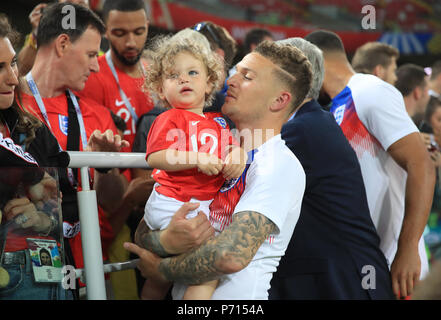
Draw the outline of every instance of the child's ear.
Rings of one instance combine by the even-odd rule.
[[[207,83],[206,92],[205,92],[208,96],[211,93],[214,88],[214,84],[211,78],[209,78],[207,79]]]
[[[165,100],[165,97],[163,93],[163,88],[164,87],[160,86],[157,88],[157,92],[158,96],[161,100]]]

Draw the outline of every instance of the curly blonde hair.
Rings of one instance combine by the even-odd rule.
[[[208,77],[208,81],[212,83],[212,89],[205,97],[205,106],[209,106],[213,102],[216,92],[222,88],[221,78],[223,63],[219,57],[215,53],[211,51],[209,43],[204,36],[197,32],[190,29],[185,29],[172,36],[159,36],[154,40],[152,48],[149,52],[150,63],[145,82],[145,86],[157,103],[167,108],[171,108],[170,104],[165,100],[160,98],[158,93],[160,92],[166,74],[173,66],[176,55],[182,52],[188,52],[205,65]]]

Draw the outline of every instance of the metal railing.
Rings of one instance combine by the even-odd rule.
[[[96,192],[90,189],[89,180],[89,168],[140,168],[149,169],[145,157],[145,153],[124,153],[102,152],[88,152],[68,151],[70,159],[69,168],[81,168],[81,176],[82,190],[78,192],[78,202],[84,263],[84,272],[80,270],[76,271],[77,277],[85,277],[87,297],[88,300],[106,300],[106,294],[104,272],[112,272],[134,267],[137,261],[132,261],[106,265],[105,269],[102,256],[100,232]]]

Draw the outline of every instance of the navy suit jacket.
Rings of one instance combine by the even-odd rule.
[[[324,111],[314,99],[300,108],[293,119],[286,123],[282,129],[282,137],[290,149],[300,161],[306,173],[306,187],[299,219],[286,252],[272,280],[269,299],[393,299],[391,280],[386,260],[379,247],[380,241],[370,216],[364,185],[358,160],[355,153],[331,113]]]

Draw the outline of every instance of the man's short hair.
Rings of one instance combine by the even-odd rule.
[[[417,65],[408,63],[401,66],[396,70],[397,80],[395,86],[402,94],[404,97],[409,95],[417,87],[424,86],[425,82],[426,73],[423,68]]]
[[[146,6],[143,0],[105,0],[101,13],[104,22],[107,23],[107,18],[108,20],[109,13],[111,10],[115,10],[125,12],[130,12],[137,11],[142,9],[146,11]]]
[[[430,80],[435,80],[441,72],[441,60],[437,61],[431,66],[431,73]]]
[[[331,31],[325,30],[319,30],[311,33],[307,35],[304,39],[312,43],[321,49],[324,53],[331,52],[341,52],[345,53],[344,45],[340,37],[335,33]]]
[[[293,97],[290,113],[298,108],[305,98],[311,87],[312,75],[311,64],[303,53],[299,49],[287,44],[280,44],[268,41],[263,41],[252,51],[261,55],[270,60],[280,68],[274,68],[274,70],[276,77],[286,84]]]
[[[378,42],[368,42],[361,46],[357,49],[352,60],[352,66],[356,72],[371,74],[376,66],[380,64],[383,68],[387,68],[391,63],[393,58],[398,59],[399,57],[399,51],[392,46],[384,43]]]
[[[223,50],[225,54],[224,60],[225,62],[225,67],[228,68],[230,67],[236,54],[237,50],[237,44],[235,40],[225,28],[210,21],[205,21],[196,24],[190,28],[197,31],[206,37],[210,44],[211,48],[213,51],[219,48]]]
[[[288,44],[293,46],[301,50],[303,54],[307,57],[311,64],[312,70],[312,81],[311,88],[306,97],[307,98],[318,99],[321,87],[323,83],[324,77],[324,60],[322,52],[318,47],[308,41],[302,38],[296,37],[277,41],[277,43],[282,44]]]
[[[260,43],[267,37],[273,38],[272,34],[269,30],[261,28],[251,28],[247,33],[244,40],[244,46],[245,54],[249,53],[251,50],[251,46],[252,44],[257,45]]]
[[[87,29],[89,26],[95,29],[102,35],[105,31],[105,27],[102,21],[92,10],[81,5],[70,3],[54,3],[44,9],[43,14],[39,23],[37,34],[37,47],[45,46],[50,43],[61,34],[65,34],[69,36],[71,42],[75,42]],[[63,12],[63,7],[70,6],[74,8],[74,16],[75,28],[67,28],[63,27],[64,20],[70,11]]]

